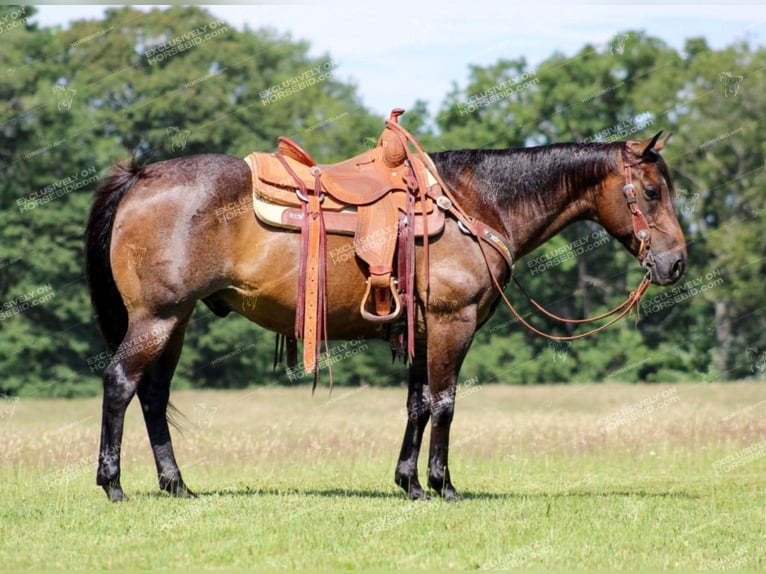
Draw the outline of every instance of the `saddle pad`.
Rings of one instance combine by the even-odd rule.
[[[262,222],[275,227],[293,230],[300,230],[303,219],[302,209],[273,203],[263,199],[254,190],[253,195],[253,204],[256,217]],[[343,211],[335,212],[324,212],[324,216],[326,230],[332,233],[353,236],[357,226],[357,211],[355,206],[348,206]]]

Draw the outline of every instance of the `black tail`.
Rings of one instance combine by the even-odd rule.
[[[119,346],[127,330],[128,322],[128,314],[114,280],[110,259],[111,237],[116,211],[123,198],[141,176],[143,168],[137,165],[134,159],[117,164],[110,175],[97,190],[88,219],[86,230],[85,258],[86,278],[90,293],[92,306],[99,328],[109,347],[113,352]]]

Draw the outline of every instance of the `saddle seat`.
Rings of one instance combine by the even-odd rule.
[[[287,171],[283,162],[287,163],[309,191],[315,191],[317,173],[325,196],[322,209],[328,211],[339,211],[349,206],[367,205],[376,202],[388,193],[397,192],[407,193],[406,169],[403,161],[391,164],[390,155],[387,151],[386,141],[391,138],[382,139],[379,146],[352,158],[333,164],[316,164],[305,151],[303,156],[294,152],[299,146],[287,138],[280,138],[280,152],[286,148],[292,151],[282,154],[282,160],[273,153],[255,152],[246,158],[253,171],[253,191],[264,200],[281,205],[300,206],[303,202],[299,195],[295,179]],[[433,185],[435,181],[423,164],[430,159],[420,157],[417,153],[413,167]]]

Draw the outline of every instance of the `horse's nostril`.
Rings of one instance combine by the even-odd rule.
[[[685,266],[685,261],[683,258],[679,258],[673,265],[671,270],[672,278],[677,279],[681,277],[684,274],[686,265]]]

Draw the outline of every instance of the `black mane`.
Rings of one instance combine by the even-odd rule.
[[[548,213],[557,205],[561,205],[561,199],[554,191],[562,188],[572,201],[586,190],[596,185],[607,176],[619,169],[616,159],[623,142],[607,143],[567,143],[536,147],[495,150],[476,149],[448,151],[429,154],[446,183],[455,188],[467,184],[487,202],[500,206],[507,205],[526,209],[537,215]]]

